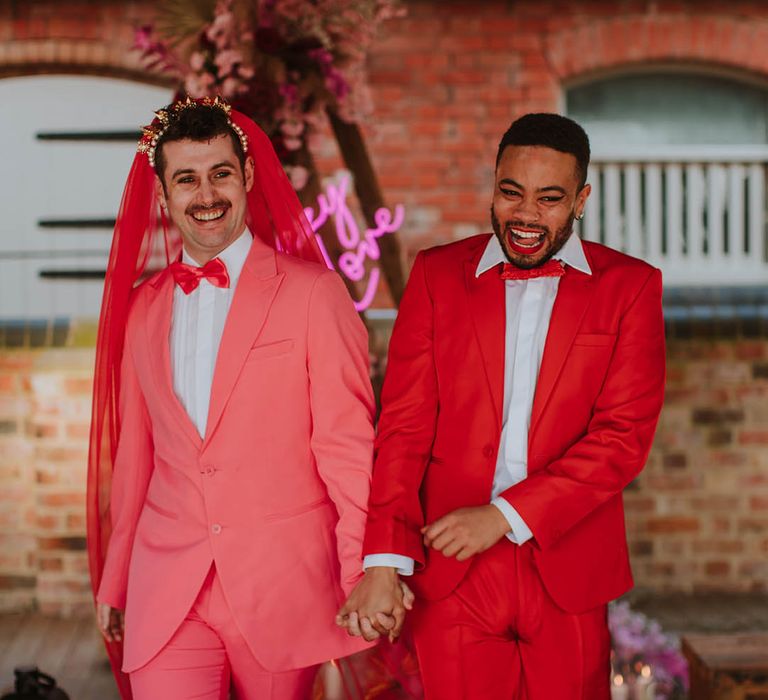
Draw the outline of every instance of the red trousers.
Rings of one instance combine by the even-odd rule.
[[[504,540],[475,558],[464,580],[447,598],[437,601],[418,600],[412,616],[414,638],[425,691],[425,700],[607,700],[610,696],[610,642],[606,605],[579,615],[566,613],[553,602],[544,588],[533,560],[531,543],[518,546]]]
[[[191,610],[167,645],[144,666],[129,674],[134,700],[228,700],[231,687],[237,700],[306,700],[310,697],[317,666],[279,673],[269,672],[259,664],[238,629],[227,604],[217,575],[213,566]]]

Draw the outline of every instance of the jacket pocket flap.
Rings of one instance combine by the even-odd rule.
[[[295,343],[293,339],[286,339],[265,344],[252,346],[248,354],[248,360],[255,359],[263,359],[288,354],[293,351]]]

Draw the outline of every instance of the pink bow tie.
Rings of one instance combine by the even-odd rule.
[[[545,263],[537,267],[529,268],[521,268],[508,263],[503,264],[500,277],[504,280],[524,280],[543,277],[561,277],[566,273],[562,263],[554,259],[550,259]]]
[[[173,263],[168,267],[175,281],[185,294],[189,294],[197,288],[201,279],[205,278],[213,285],[222,288],[227,288],[230,284],[229,276],[224,262],[218,258],[214,258],[207,263],[203,267],[198,267],[180,262]]]

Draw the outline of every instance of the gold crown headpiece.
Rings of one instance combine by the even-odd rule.
[[[193,100],[188,95],[185,100],[176,101],[167,109],[162,109],[155,112],[155,118],[150,125],[143,127],[143,133],[137,145],[137,152],[146,154],[150,165],[155,170],[155,152],[158,143],[175,118],[184,110],[201,106],[220,109],[227,117],[228,124],[238,136],[244,153],[247,153],[248,145],[248,137],[238,125],[233,123],[230,118],[231,106],[221,98],[217,96],[213,98],[205,97]]]

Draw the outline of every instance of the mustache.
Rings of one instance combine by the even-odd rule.
[[[210,204],[192,204],[185,210],[185,214],[192,215],[199,212],[204,212],[216,209],[222,209],[231,207],[231,203],[226,200],[217,200]]]

